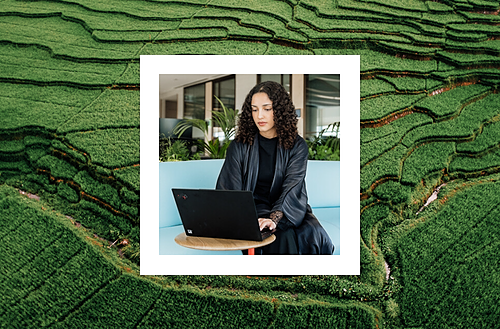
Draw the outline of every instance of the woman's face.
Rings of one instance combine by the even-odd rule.
[[[267,94],[263,92],[258,93],[254,94],[251,101],[252,115],[254,121],[259,130],[260,134],[264,137],[269,138],[273,138],[277,136],[276,128],[274,124],[274,117],[273,113],[272,102],[269,98]]]

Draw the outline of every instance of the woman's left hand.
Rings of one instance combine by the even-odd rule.
[[[259,218],[258,220],[259,222],[260,230],[261,232],[264,228],[268,227],[271,231],[276,229],[276,224],[269,218]]]

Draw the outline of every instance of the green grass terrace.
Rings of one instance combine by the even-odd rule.
[[[221,328],[493,328],[500,320],[499,226],[500,210],[500,31],[499,0],[468,0],[347,0],[325,1],[191,0],[105,1],[77,0],[27,1],[5,0],[0,1],[0,241],[4,248],[0,256],[0,326],[7,328],[92,328]],[[361,55],[360,161],[361,276],[296,276],[286,277],[222,276],[140,276],[139,56],[170,54]]]

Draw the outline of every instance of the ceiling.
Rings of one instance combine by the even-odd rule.
[[[215,79],[226,75],[221,74],[171,74],[159,74],[159,81],[160,89],[159,94],[161,96],[177,88],[184,87]]]

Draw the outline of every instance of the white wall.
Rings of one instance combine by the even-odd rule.
[[[240,112],[245,99],[251,89],[257,84],[257,74],[235,74],[235,84],[236,88],[235,93],[235,106]]]
[[[169,99],[170,100],[177,100],[177,118],[180,119],[183,117],[183,108],[184,104],[183,103],[184,101],[183,88],[179,88],[160,94],[160,111],[161,115],[165,115],[165,100]]]
[[[305,105],[305,97],[304,90],[305,92],[304,79],[304,74],[292,74],[291,89],[291,95],[292,101],[296,109],[300,109],[300,116],[297,123],[298,133],[300,136],[304,136],[304,125],[306,112]]]

